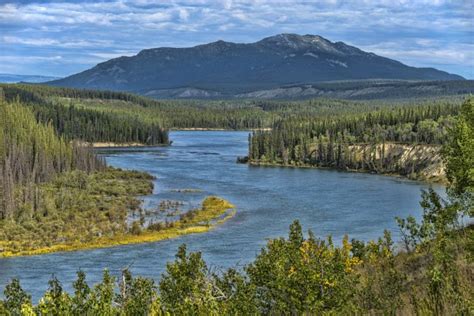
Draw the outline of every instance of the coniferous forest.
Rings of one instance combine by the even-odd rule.
[[[443,146],[441,151],[448,181],[447,198],[443,199],[433,190],[423,191],[422,198],[423,213],[420,222],[412,217],[396,218],[402,235],[402,249],[396,247],[388,230],[377,241],[365,242],[345,237],[340,246],[334,244],[331,237],[317,238],[313,232],[303,233],[303,226],[297,220],[290,226],[288,238],[271,239],[251,263],[240,269],[231,269],[218,273],[210,269],[199,252],[190,254],[184,245],[179,248],[174,262],[169,262],[159,283],[147,278],[133,276],[124,268],[121,279],[116,279],[105,269],[101,283],[89,285],[86,274],[78,270],[73,293],[64,292],[61,282],[52,276],[47,292],[37,305],[33,303],[29,294],[23,290],[19,281],[15,279],[5,288],[4,298],[0,303],[0,313],[10,315],[157,315],[176,314],[180,315],[291,314],[373,314],[472,315],[474,304],[472,256],[473,243],[472,225],[463,225],[462,217],[472,217],[474,210],[474,100],[468,99],[458,110],[459,114],[428,107],[404,113],[405,117],[415,116],[419,119],[415,124],[430,119],[439,123],[442,115],[453,115],[447,131],[431,138],[416,134],[412,136],[421,141],[437,143],[442,138]],[[62,172],[60,168],[91,174],[105,167],[88,154],[76,152],[54,135],[52,127],[40,127],[34,120],[33,114],[19,105],[2,103],[2,118],[6,124],[15,124],[15,134],[2,130],[2,142],[7,145],[14,137],[20,146],[2,146],[3,171],[17,167],[4,161],[23,147],[34,149],[23,155],[33,169],[39,170],[17,178],[26,179],[33,183],[45,181],[40,171],[49,168]],[[382,112],[365,116],[358,130],[356,121],[350,120],[329,124],[333,131],[360,137],[372,126],[366,120],[376,122],[384,131],[395,130],[397,124],[406,124],[403,120],[390,121],[391,112]],[[50,217],[51,207],[43,208],[40,214],[35,213],[35,207],[27,203],[29,206],[7,214],[11,222]],[[71,156],[58,155],[52,166],[42,163],[41,155],[48,155],[47,148],[69,148]],[[88,186],[88,182],[81,179],[77,186]],[[20,192],[18,199],[30,202]],[[55,189],[69,186],[69,181]],[[34,136],[28,133],[32,128],[36,132]],[[20,187],[28,181],[16,182]],[[397,136],[389,139],[395,141]]]
[[[204,232],[212,227],[210,223],[218,217],[228,215],[222,221],[231,217],[233,213],[226,212],[234,207],[226,201],[211,197],[205,200],[201,208],[190,210],[180,216],[177,220],[164,223],[147,223],[129,218],[130,212],[142,212],[141,203],[137,196],[153,193],[152,175],[140,172],[123,170],[110,167],[90,147],[64,136],[59,136],[51,123],[45,124],[38,121],[29,105],[17,101],[9,102],[1,99],[0,107],[0,256],[4,257],[109,246],[120,244],[166,239],[182,234],[197,232]]]
[[[129,219],[130,212],[142,214],[141,203],[137,196],[151,193],[153,185],[149,174],[110,168],[83,142],[112,142],[157,145],[171,143],[167,130],[171,128],[192,128],[255,129],[249,136],[249,163],[325,167],[405,174],[413,174],[432,165],[434,156],[446,167],[449,197],[445,200],[432,190],[422,192],[423,217],[420,223],[412,217],[397,219],[402,236],[402,249],[395,244],[388,231],[378,240],[366,243],[345,236],[342,245],[335,245],[330,237],[318,238],[311,232],[303,234],[303,226],[297,220],[291,225],[288,238],[271,239],[253,261],[242,269],[231,269],[218,273],[212,272],[199,253],[190,253],[182,246],[158,283],[150,279],[132,276],[126,268],[118,280],[105,270],[101,284],[89,285],[85,273],[78,271],[73,294],[64,291],[60,281],[53,277],[43,298],[36,304],[15,278],[4,290],[4,299],[0,301],[0,315],[98,315],[227,314],[378,314],[382,313],[469,314],[473,311],[472,227],[462,225],[461,216],[472,216],[473,209],[474,103],[472,99],[449,98],[438,100],[395,102],[359,102],[332,100],[284,101],[214,101],[208,104],[197,101],[157,101],[122,93],[79,90],[27,85],[2,85],[0,105],[0,253],[4,256],[37,254],[166,239],[188,233],[204,232],[234,215],[233,205],[216,197],[206,198],[201,208],[188,211],[174,221],[156,223]],[[406,154],[393,146],[410,146],[415,158],[402,161],[397,158]]]
[[[46,125],[38,123],[30,108],[18,102],[8,103],[0,100],[0,190],[0,247],[3,254],[14,253],[21,250],[42,248],[68,241],[79,239],[83,241],[93,238],[95,234],[108,234],[125,228],[122,223],[128,208],[135,207],[138,202],[132,194],[144,194],[150,191],[149,177],[138,173],[121,171],[108,168],[103,160],[95,155],[90,148],[57,136],[51,124]],[[129,196],[116,190],[124,190],[128,186]],[[108,197],[115,195],[116,199],[112,200]]]
[[[249,138],[249,161],[255,164],[272,164],[288,166],[304,166],[327,167],[345,170],[356,170],[399,174],[416,178],[428,167],[440,163],[441,159],[439,149],[448,139],[448,131],[453,125],[455,116],[459,110],[459,104],[447,102],[435,104],[425,104],[393,108],[384,108],[361,113],[341,114],[337,116],[306,116],[302,115],[280,120],[273,124],[271,130],[254,131]]]
[[[0,214],[0,219],[13,218],[22,204],[31,210],[23,210],[27,213],[33,213],[37,211],[40,203],[40,194],[35,186],[53,179],[59,174],[76,170],[87,173],[105,169],[105,163],[94,155],[88,148],[79,146],[75,143],[70,143],[63,138],[58,138],[53,128],[49,125],[38,124],[30,110],[19,103],[7,104],[2,101],[0,112],[1,125],[0,134],[0,171],[2,176],[0,186],[2,188]]]
[[[73,138],[90,136],[99,139],[107,130],[109,125],[119,135],[120,127],[114,126],[116,122],[126,123],[124,130],[140,129],[130,136],[126,133],[122,138],[133,138],[136,133],[148,136],[147,131],[153,126],[166,130],[171,129],[226,129],[233,130],[278,128],[285,123],[300,125],[304,122],[317,125],[320,120],[342,116],[356,120],[372,111],[374,116],[387,115],[382,120],[398,120],[416,124],[421,117],[435,119],[439,116],[447,116],[455,114],[463,100],[463,96],[450,96],[420,99],[355,101],[328,99],[313,99],[300,101],[270,100],[156,100],[121,92],[85,90],[80,89],[62,88],[39,85],[13,84],[1,85],[7,100],[11,101],[17,99],[33,107],[38,118],[45,123],[49,121],[61,132],[65,132],[65,125],[72,125],[72,122],[60,122],[75,117],[76,123],[85,122],[66,134]],[[110,120],[109,124],[90,126],[95,121]],[[412,110],[403,111],[404,118],[396,118],[404,108]],[[411,142],[416,139],[409,135],[403,141]],[[89,134],[82,130],[87,127],[91,130]],[[163,134],[163,144],[167,135]],[[376,123],[369,119],[368,124]],[[92,130],[100,127],[104,130]],[[142,143],[147,140],[139,139]],[[388,114],[379,114],[384,111]]]
[[[307,316],[474,316],[474,0],[364,1],[318,0],[218,0],[0,0],[0,316],[225,316],[230,315]]]
[[[107,100],[113,98],[117,100],[132,100],[139,102],[134,97],[125,94],[74,90],[70,89],[58,89],[42,86],[16,85],[1,85],[6,101],[13,101],[17,100],[31,107],[38,121],[53,126],[58,134],[70,140],[78,140],[89,142],[137,143],[151,145],[169,144],[168,133],[160,124],[159,119],[146,120],[142,117],[131,114],[127,115],[120,113],[112,113],[105,111],[97,111],[85,108],[76,107],[73,102],[51,102],[46,96],[51,95],[75,98],[95,98],[99,100]]]

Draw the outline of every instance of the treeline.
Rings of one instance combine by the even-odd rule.
[[[104,137],[112,141],[113,135],[117,135],[118,141],[124,138],[145,143],[166,143],[168,139],[165,129],[196,128],[233,129],[253,129],[270,128],[282,120],[292,119],[298,123],[305,118],[317,118],[361,114],[386,109],[408,108],[419,105],[439,105],[459,103],[460,97],[447,97],[438,99],[386,101],[354,101],[327,99],[314,99],[302,101],[272,100],[157,100],[120,92],[73,89],[36,85],[1,85],[5,91],[7,99],[11,100],[19,96],[23,101],[36,106],[35,110],[43,120],[51,120],[56,128],[55,118],[59,117],[64,120],[64,107],[74,107],[74,115],[79,117],[81,131],[91,129],[86,135],[92,140]],[[86,137],[81,133],[68,131],[72,137]],[[95,124],[91,117],[97,115],[100,124]]]
[[[0,100],[0,219],[12,218],[20,212],[37,212],[40,196],[36,185],[49,181],[59,174],[73,170],[80,170],[88,173],[97,170],[105,169],[105,163],[94,155],[89,149],[70,142],[62,138],[58,138],[51,125],[46,126],[38,123],[30,110],[18,103],[10,103]]]
[[[140,143],[150,145],[169,144],[168,131],[162,127],[158,119],[152,120],[147,120],[133,113],[129,115],[107,111],[99,111],[76,106],[69,99],[62,102],[52,102],[51,97],[86,98],[95,98],[99,100],[119,99],[127,101],[140,102],[141,98],[132,95],[110,92],[68,89],[64,88],[59,89],[45,86],[27,85],[1,85],[5,99],[10,102],[18,99],[22,102],[31,106],[38,121],[52,125],[58,133],[66,138],[91,142]]]
[[[2,84],[1,87],[12,92],[13,96],[20,95],[25,102],[35,102],[53,95],[68,98],[73,98],[78,99],[82,98],[89,99],[93,99],[116,100],[127,101],[135,103],[145,107],[155,104],[154,100],[132,94],[121,92],[98,90],[77,89],[73,88],[55,87],[45,85],[29,84],[7,84],[9,85]]]
[[[148,145],[169,144],[168,132],[162,128],[156,123],[148,123],[133,114],[129,115],[114,113],[107,113],[84,108],[78,108],[73,104],[66,106],[59,104],[51,104],[45,105],[37,103],[32,105],[33,110],[36,114],[37,120],[41,122],[50,122],[59,134],[71,139],[81,140],[89,142],[139,143]]]
[[[255,131],[249,137],[249,158],[251,162],[290,165],[307,165],[345,169],[358,169],[376,171],[404,169],[403,166],[393,166],[401,161],[393,158],[393,144],[406,145],[423,144],[440,145],[446,142],[448,138],[448,131],[454,122],[454,117],[459,111],[459,103],[443,103],[413,106],[402,106],[394,108],[384,108],[379,110],[362,113],[352,113],[335,116],[295,116],[277,121],[269,131]],[[398,150],[395,155],[404,154]]]
[[[169,263],[159,283],[147,278],[135,277],[125,268],[119,280],[106,270],[100,283],[90,287],[85,274],[79,270],[77,279],[73,284],[74,292],[70,294],[63,290],[61,283],[54,277],[50,280],[48,290],[38,304],[34,305],[29,294],[22,289],[19,280],[15,279],[5,288],[4,298],[0,303],[0,313],[8,315],[245,315],[377,315],[382,314],[399,315],[471,315],[474,308],[474,274],[472,240],[474,232],[473,227],[463,225],[461,218],[474,215],[474,177],[472,171],[474,152],[474,101],[463,103],[461,114],[454,124],[443,150],[449,182],[447,191],[448,199],[444,200],[432,190],[423,192],[421,204],[423,208],[422,220],[418,222],[412,217],[397,219],[402,235],[402,248],[397,251],[389,232],[377,240],[366,243],[345,237],[340,246],[335,246],[330,236],[322,240],[309,231],[306,237],[299,222],[295,221],[290,227],[288,238],[271,239],[253,261],[241,269],[229,269],[220,273],[208,268],[200,253],[188,253],[184,245],[179,248],[175,261]]]

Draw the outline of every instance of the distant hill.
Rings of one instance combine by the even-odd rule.
[[[257,91],[276,89],[283,86],[311,84],[324,81],[377,79],[382,80],[463,80],[462,77],[432,68],[416,68],[405,65],[397,61],[366,52],[342,42],[332,42],[320,36],[312,35],[282,34],[266,38],[254,43],[244,44],[220,41],[188,48],[157,48],[143,50],[134,56],[111,59],[83,72],[48,83],[52,85],[69,87],[126,91],[154,97],[182,97],[203,98],[229,96],[234,97]]]
[[[294,85],[283,86],[278,88],[254,91],[235,95],[234,98],[255,99],[306,99],[320,97],[326,98],[360,100],[385,99],[398,99],[417,98],[474,94],[474,80],[427,81],[406,81],[384,80],[360,80],[358,81],[324,82],[312,84]]]
[[[17,83],[21,82],[36,83],[41,83],[53,80],[56,80],[60,78],[58,77],[49,76],[33,75],[26,75],[6,74],[0,73],[0,83]]]

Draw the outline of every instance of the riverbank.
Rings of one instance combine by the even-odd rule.
[[[343,169],[334,167],[316,166],[317,165],[303,164],[295,165],[279,163],[248,161],[247,164],[251,166],[258,167],[264,167],[287,168],[299,168],[329,170],[354,173],[376,174],[393,177],[397,178],[436,184],[446,185],[448,182],[447,178],[444,175],[439,177],[431,177],[427,178],[416,174],[412,175],[403,175],[395,173],[383,172],[377,172],[369,170],[357,169],[353,169],[347,168]]]
[[[159,144],[149,145],[144,143],[132,142],[128,143],[108,142],[78,142],[79,145],[85,147],[91,147],[100,149],[113,148],[117,148],[138,147],[164,147],[169,146],[172,144],[172,140],[169,144]]]
[[[116,148],[137,147],[164,147],[169,146],[172,144],[172,140],[169,144],[158,144],[150,145],[142,143],[124,143],[104,142],[100,142],[86,143],[89,145],[93,147],[94,148]]]
[[[234,131],[232,132],[239,131],[270,131],[273,129],[269,127],[265,128],[260,128],[240,129],[234,129],[214,128],[171,128],[170,131]]]
[[[323,155],[321,159],[317,151],[317,147],[313,148],[309,156],[303,161],[287,161],[249,160],[248,157],[239,157],[237,161],[243,163],[247,162],[251,165],[258,166],[266,166],[325,169],[353,172],[378,174],[406,178],[412,180],[434,183],[447,184],[447,179],[445,173],[445,168],[441,154],[441,145],[413,144],[386,143],[379,144],[357,144],[346,146],[342,155],[344,159],[339,161],[335,159],[329,160]]]
[[[53,245],[36,249],[20,249],[16,251],[6,250],[0,252],[0,258],[5,258],[9,257],[39,255],[51,253],[114,247],[124,245],[154,242],[175,238],[185,235],[208,232],[210,230],[232,218],[236,213],[235,206],[223,199],[211,196],[204,200],[200,209],[192,211],[181,219],[157,230],[148,229],[135,233],[120,234],[110,237],[100,237],[84,243],[80,242],[65,243]],[[0,240],[0,248],[6,247],[7,242]]]
[[[85,144],[90,145],[95,148],[104,148],[123,147],[145,147],[149,146],[143,143],[125,143],[105,142],[94,142],[92,143],[87,143]]]
[[[80,270],[87,272],[88,284],[96,284],[102,280],[102,269],[106,267],[117,273],[134,262],[132,267],[135,274],[159,280],[179,246],[184,243],[193,251],[202,251],[203,257],[208,259],[212,268],[221,270],[238,267],[248,264],[262,248],[264,240],[285,235],[292,219],[299,219],[305,222],[305,227],[316,232],[318,236],[332,235],[336,245],[340,245],[342,237],[347,233],[350,237],[364,241],[376,239],[380,236],[382,227],[391,230],[395,244],[402,239],[394,217],[418,216],[421,212],[419,191],[430,187],[426,183],[394,180],[388,177],[364,175],[346,172],[326,172],[314,170],[299,170],[291,168],[253,167],[235,164],[236,157],[247,153],[247,132],[172,132],[170,136],[176,142],[162,151],[167,155],[155,154],[155,150],[103,151],[99,152],[109,165],[120,169],[137,168],[157,178],[153,194],[146,197],[145,223],[179,219],[179,214],[172,218],[158,208],[161,200],[169,200],[185,202],[180,208],[185,212],[189,207],[200,208],[204,198],[209,195],[219,196],[237,206],[237,213],[223,224],[216,226],[207,232],[180,236],[161,241],[91,250],[84,250],[33,256],[25,256],[0,259],[0,287],[4,288],[14,277],[21,275],[22,286],[37,301],[47,289],[48,279],[52,274],[63,282],[65,290],[74,290],[69,286],[76,278],[73,272]],[[74,236],[84,237],[85,226],[81,226],[73,231]],[[202,191],[197,193],[173,192],[178,189],[198,189]],[[127,221],[140,220],[140,212],[136,211],[134,216],[130,215]],[[441,194],[445,191],[441,186],[433,185],[434,189]],[[95,216],[87,219],[87,224],[93,224]],[[106,188],[102,181],[93,187]],[[107,201],[117,201],[117,196],[110,196]],[[129,193],[131,185],[122,186]],[[209,152],[218,153],[213,155],[202,155]],[[92,206],[102,204],[91,202]]]

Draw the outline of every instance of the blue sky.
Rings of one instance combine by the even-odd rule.
[[[411,66],[424,67],[433,67],[474,79],[474,0],[445,1],[441,0],[387,0],[375,1],[361,0],[285,1],[243,0],[239,1],[183,0],[158,1],[144,0],[75,1],[59,0],[33,1],[16,1],[0,0],[0,73],[27,74],[66,76],[89,68],[100,62],[123,55],[134,55],[142,49],[163,46],[183,47],[210,42],[220,39],[237,42],[254,42],[264,37],[282,33],[314,34],[320,35],[332,41],[342,41],[368,51],[401,61]]]

